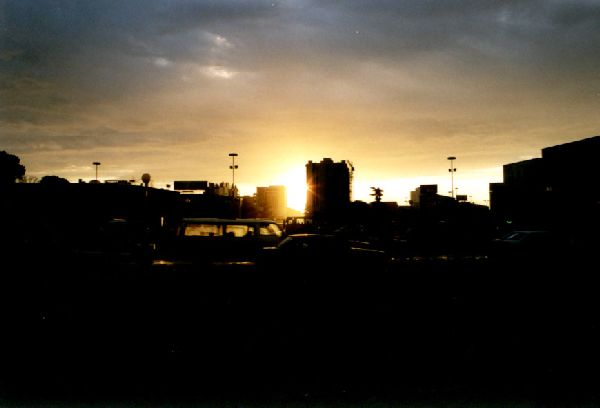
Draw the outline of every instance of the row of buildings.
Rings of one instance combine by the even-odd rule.
[[[541,157],[503,165],[503,183],[490,183],[490,214],[497,226],[508,229],[550,229],[566,231],[571,235],[590,234],[599,224],[600,195],[599,170],[596,163],[600,153],[600,135],[578,141],[544,148],[541,152]],[[438,216],[440,220],[451,218],[452,212],[463,211],[468,208],[480,214],[483,207],[461,201],[460,197],[449,197],[438,194],[437,185],[423,185],[416,188],[411,194],[410,206],[399,207],[397,203],[373,202],[366,206],[352,200],[352,184],[354,167],[350,161],[344,160],[336,162],[329,157],[317,162],[309,161],[306,165],[306,176],[307,188],[305,218],[316,224],[328,224],[341,225],[366,217],[367,207],[392,218],[399,214],[412,214],[406,210],[411,209]],[[134,190],[147,197],[149,191],[162,202],[175,202],[176,214],[180,216],[269,218],[283,222],[290,213],[287,207],[286,190],[284,186],[257,187],[255,195],[239,197],[237,189],[228,183],[213,183],[206,181],[174,181],[174,191],[149,189],[141,186],[133,186],[128,183],[111,183],[102,190],[119,195],[131,189],[131,197],[137,196]],[[73,193],[71,200],[78,201],[75,196],[90,197],[82,208],[93,208],[100,212],[99,202],[107,202],[102,196],[95,194],[100,185],[85,187],[81,186],[68,189]]]
[[[600,211],[600,168],[597,161],[600,156],[600,135],[580,140],[541,149],[541,157],[503,165],[503,183],[490,183],[490,208],[498,223],[510,225],[514,228],[529,229],[551,229],[563,232],[576,240],[580,237],[586,240],[598,232]]]
[[[174,181],[174,190],[180,193],[188,207],[187,214],[201,216],[237,217],[254,218],[266,218],[283,222],[288,214],[286,191],[285,186],[279,186],[257,187],[255,195],[240,197],[236,187],[224,182],[218,183],[213,183],[206,181]]]
[[[352,181],[354,169],[351,162],[347,161],[335,162],[330,158],[325,158],[320,163],[309,161],[306,165],[307,189],[305,217],[318,222],[341,218],[346,216],[348,207],[352,199]],[[257,187],[256,192],[253,196],[238,197],[237,190],[228,183],[210,183],[206,181],[175,181],[174,190],[186,195],[186,199],[196,207],[202,207],[202,202],[207,202],[216,197],[231,197],[239,207],[238,216],[265,218],[283,221],[291,212],[287,207],[286,188],[282,186]]]
[[[399,206],[395,203],[375,202],[369,204],[352,201],[352,180],[354,168],[350,161],[335,162],[328,157],[317,163],[310,161],[306,164],[307,187],[306,216],[317,224],[330,224],[336,226],[361,223],[391,234],[416,231],[429,239],[434,236],[445,237],[451,241],[461,236],[465,240],[480,237],[500,236],[505,232],[519,230],[542,230],[554,232],[573,247],[583,248],[600,243],[600,168],[597,164],[600,156],[600,135],[584,139],[541,149],[541,157],[503,165],[503,183],[490,183],[490,208],[466,202],[466,196],[451,197],[438,194],[437,185],[421,185],[411,192],[409,206]]]
[[[540,151],[542,157],[503,165],[503,183],[490,183],[490,210],[498,220],[527,228],[548,228],[568,224],[574,221],[592,220],[599,211],[600,199],[600,168],[597,163],[600,156],[600,135],[573,142],[544,148]],[[306,169],[308,191],[307,195],[306,216],[313,219],[331,219],[342,215],[352,200],[352,181],[354,166],[348,161],[335,162],[329,158],[325,158],[319,163],[307,162]],[[421,185],[411,192],[410,207],[425,208],[451,206],[461,201],[461,195],[455,198],[439,195],[437,189],[437,185]]]

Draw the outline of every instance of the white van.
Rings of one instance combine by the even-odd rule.
[[[262,248],[276,246],[282,237],[282,231],[275,221],[262,219],[233,219],[211,218],[183,218],[178,226],[176,232],[175,252],[184,258],[188,257],[209,259],[213,258],[242,259],[254,259]]]

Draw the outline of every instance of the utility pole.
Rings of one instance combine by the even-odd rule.
[[[454,174],[456,171],[456,169],[453,164],[453,161],[456,160],[456,157],[452,156],[447,157],[447,158],[450,162],[451,167],[450,167],[449,171],[451,174],[451,190],[452,198],[456,197],[455,196],[454,183]]]
[[[232,159],[232,163],[233,164],[228,167],[232,170],[232,186],[231,191],[232,197],[235,197],[235,171],[238,167],[238,165],[235,165],[235,157],[239,156],[238,155],[237,153],[229,153],[229,155]]]
[[[93,164],[95,167],[95,181],[98,182],[98,166],[102,164],[99,162],[93,162]]]

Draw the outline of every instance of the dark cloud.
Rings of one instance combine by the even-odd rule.
[[[69,129],[53,128],[39,129],[32,131],[24,131],[18,128],[5,126],[3,133],[0,139],[2,148],[18,153],[28,152],[30,153],[52,151],[82,152],[108,148],[118,150],[128,151],[137,146],[144,147],[140,150],[161,148],[167,145],[174,146],[190,143],[194,140],[185,135],[171,133],[167,131],[156,130],[130,131],[103,126],[92,128],[81,128]]]
[[[157,8],[156,16],[158,21],[157,29],[162,33],[172,34],[196,29],[202,27],[209,29],[225,28],[233,24],[240,26],[261,23],[278,15],[278,11],[271,1],[257,1],[253,2],[229,0],[223,1],[218,0],[200,1],[188,1],[165,2]]]
[[[546,72],[564,73],[561,63],[566,55],[572,60],[568,68],[586,72],[600,59],[597,49],[600,33],[597,22],[600,15],[600,6],[597,2],[503,1],[422,1],[324,2],[318,1],[278,2],[204,1],[109,1],[87,2],[21,0],[6,2],[3,12],[7,26],[2,36],[2,68],[16,76],[24,74],[55,81],[67,90],[105,98],[118,97],[125,92],[137,92],[148,87],[156,89],[171,79],[169,73],[152,68],[172,62],[224,66],[231,65],[241,71],[277,70],[293,65],[300,69],[317,69],[326,77],[342,74],[359,62],[374,61],[395,67],[412,69],[413,60],[424,56],[449,56],[442,61],[461,67],[491,68],[495,71],[505,65],[526,73],[543,65]],[[215,44],[218,35],[236,48],[230,52],[219,52]]]

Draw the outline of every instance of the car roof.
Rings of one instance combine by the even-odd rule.
[[[287,236],[290,238],[317,238],[321,237],[326,238],[338,238],[337,236],[329,234],[308,233],[298,233],[296,234],[291,234]]]
[[[252,224],[256,223],[267,224],[276,224],[275,220],[265,219],[250,219],[252,218],[244,219],[234,219],[212,218],[183,218],[182,221],[184,223],[208,223],[231,224]]]

